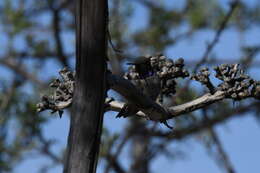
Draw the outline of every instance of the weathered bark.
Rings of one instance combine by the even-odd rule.
[[[76,86],[73,98],[74,101],[72,107],[71,123],[68,141],[67,158],[64,167],[64,173],[92,173],[96,172],[101,131],[102,131],[103,111],[105,95],[105,84],[106,62],[106,51],[107,47],[106,40],[107,14],[107,0],[77,0],[76,3],[76,82],[75,86]]]

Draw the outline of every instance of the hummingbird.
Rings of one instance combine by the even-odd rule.
[[[151,93],[153,92],[149,91],[149,84],[147,81],[147,79],[152,77],[153,73],[153,70],[150,63],[150,58],[142,56],[136,58],[134,58],[136,59],[132,62],[127,63],[127,65],[133,65],[135,68],[135,72],[138,73],[138,79],[131,80],[132,83],[139,88],[142,92],[150,97],[149,95],[153,94]],[[127,102],[123,107],[119,113],[118,113],[117,117],[127,117],[135,114],[139,111],[135,104],[133,103]],[[152,80],[151,78],[150,81]]]
[[[137,73],[139,74],[140,79],[144,79],[148,77],[153,75],[153,70],[150,62],[150,58],[149,57],[141,56],[139,57],[138,57],[132,62],[127,63],[127,65],[134,65]]]
[[[159,76],[155,75],[155,72],[154,72],[150,62],[150,58],[148,57],[141,56],[137,58],[132,62],[127,63],[127,65],[133,65],[135,68],[135,72],[138,73],[138,78],[132,80],[130,79],[132,83],[151,99],[155,101],[160,93],[161,86],[161,82],[159,78]],[[117,117],[127,117],[135,114],[139,111],[135,104],[133,103],[127,102],[118,114]]]
[[[136,80],[131,81],[132,83],[146,95],[155,102],[157,98],[160,93],[160,80],[158,76],[150,76],[146,78],[141,80],[136,81]],[[118,114],[117,117],[126,117],[131,116],[137,113],[139,110],[135,103],[132,103],[128,101],[123,107]]]

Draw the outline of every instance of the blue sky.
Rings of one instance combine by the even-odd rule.
[[[259,148],[260,144],[260,127],[258,122],[251,116],[246,116],[241,118],[235,118],[222,125],[218,125],[215,129],[219,132],[220,137],[225,149],[229,155],[232,163],[238,173],[258,173],[260,169],[259,159],[260,161],[260,152]],[[164,157],[160,157],[152,163],[152,169],[154,173],[166,173],[170,172],[181,173],[199,172],[204,173],[204,172],[217,173],[223,172],[207,154],[206,150],[193,138],[187,140],[184,142],[178,142],[174,144],[173,149],[180,149],[186,153],[186,158],[184,159],[171,161]],[[185,59],[197,59],[204,53],[207,41],[211,41],[214,36],[214,32],[208,31],[200,31],[192,40],[184,40],[173,47],[169,47],[166,53],[169,57],[175,58],[182,57]],[[236,57],[240,57],[241,53],[239,50],[241,45],[241,35],[232,28],[225,31],[221,37],[219,42],[213,51],[221,57],[236,60]],[[69,124],[69,119],[65,116],[60,120],[58,116],[54,116],[51,120],[44,128],[44,135],[50,139],[57,139],[58,142],[53,149],[53,151],[58,152],[66,146]],[[22,173],[25,171],[28,173],[35,173],[42,166],[50,162],[45,158],[39,158],[29,155],[30,158],[16,167],[14,173]],[[122,119],[115,119],[115,113],[106,113],[105,118],[104,125],[112,131],[115,132],[119,132],[124,126],[126,120]],[[249,29],[247,33],[243,37],[243,45],[251,45],[256,43],[260,44],[260,28],[255,26]],[[133,30],[137,29],[145,24],[146,14],[145,8],[140,5],[136,5],[137,11],[132,22]],[[52,61],[51,61],[46,64],[47,76],[55,76],[60,67]],[[260,72],[259,67],[250,70],[250,74],[256,79],[260,80],[260,76],[256,74]],[[52,173],[57,173],[62,172],[62,167],[56,167],[49,172]],[[258,0],[247,0],[248,3],[253,4]],[[222,0],[221,0],[224,6],[230,1]],[[102,173],[102,166],[99,165],[98,172]],[[39,116],[49,116],[47,112]],[[42,19],[44,21],[48,20],[48,16]],[[125,166],[127,164],[127,160],[123,162]],[[198,87],[200,87],[198,84],[192,83]],[[173,1],[167,0],[168,4]],[[256,60],[260,60],[259,55]],[[20,42],[21,46],[22,48],[22,42]]]

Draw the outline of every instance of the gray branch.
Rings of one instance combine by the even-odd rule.
[[[229,64],[223,64],[214,68],[215,72],[216,72],[215,77],[222,81],[220,85],[214,87],[209,78],[210,73],[208,69],[204,68],[198,73],[192,76],[191,78],[206,86],[210,92],[192,101],[179,105],[171,107],[163,107],[157,99],[151,99],[150,97],[143,93],[138,84],[141,80],[138,81],[138,74],[131,68],[132,71],[128,72],[125,78],[114,75],[109,72],[107,74],[107,83],[109,87],[117,92],[125,98],[129,102],[134,103],[139,110],[136,114],[138,116],[155,121],[165,122],[165,120],[191,112],[225,99],[240,100],[248,98],[254,98],[260,101],[260,82],[255,80],[244,74],[243,70],[240,69],[238,64],[227,65]],[[68,107],[72,104],[72,97],[74,89],[74,78],[75,74],[66,69],[60,70],[61,79],[57,79],[49,85],[55,88],[54,94],[50,96],[43,96],[41,102],[37,104],[38,112],[46,110],[52,110],[52,113],[59,111],[60,117],[64,109]],[[155,74],[166,84],[161,87],[161,93],[171,94],[175,94],[176,81],[172,82],[171,88],[167,88],[169,79],[171,81],[179,77],[187,77],[188,73],[183,68],[183,58],[176,61],[170,61],[165,57],[161,55],[157,55],[153,57],[149,57],[153,65],[152,67],[157,70]],[[126,103],[111,99],[112,98],[107,98],[105,102],[106,110],[120,112]],[[159,69],[157,65],[161,65]]]

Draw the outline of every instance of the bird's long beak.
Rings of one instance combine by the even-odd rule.
[[[129,62],[125,64],[129,65],[136,65],[136,64],[132,62]]]

